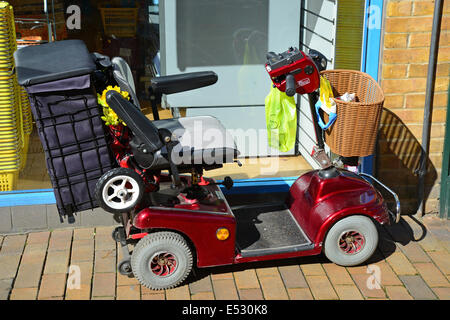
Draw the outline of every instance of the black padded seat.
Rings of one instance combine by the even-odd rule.
[[[207,166],[220,165],[231,162],[240,154],[235,143],[234,139],[217,118],[210,116],[197,116],[193,117],[185,117],[174,119],[167,119],[151,122],[159,129],[167,129],[178,142],[174,149],[174,153],[173,160],[177,166],[187,166],[196,165]],[[163,148],[156,153],[157,161],[154,166],[160,168],[168,166],[167,155],[167,148]]]
[[[151,86],[154,93],[167,94],[171,94],[195,89],[208,86],[213,84],[217,82],[218,78],[217,74],[211,71],[200,72],[186,73],[177,75],[173,75],[156,77],[151,80]]]
[[[143,154],[138,155],[146,164],[145,169],[168,169],[170,165],[166,148],[160,139],[158,132],[162,130],[169,131],[172,138],[176,143],[173,149],[173,156],[172,160],[176,166],[183,167],[195,165],[206,167],[218,165],[229,162],[233,162],[239,154],[233,137],[225,128],[218,119],[211,116],[206,116],[188,117],[173,119],[167,119],[156,121],[151,121],[139,110],[115,91],[109,91],[106,95],[107,102],[110,106],[127,125],[131,130],[145,145],[149,152],[147,156]]]

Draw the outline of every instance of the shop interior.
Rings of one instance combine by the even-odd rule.
[[[113,0],[106,1],[84,0],[10,0],[9,4],[13,5],[17,46],[19,48],[30,45],[37,45],[51,41],[70,39],[80,39],[84,41],[91,52],[97,52],[111,57],[120,56],[126,60],[131,68],[136,86],[136,92],[143,112],[152,120],[152,115],[148,90],[152,77],[158,76],[159,60],[159,0]],[[228,174],[234,178],[251,178],[261,176],[261,166],[268,168],[266,176],[298,176],[299,169],[310,170],[310,165],[301,157],[291,157],[266,159],[262,162],[258,159],[242,159],[245,169],[240,168],[234,165],[226,165],[220,170],[214,170],[212,177],[219,179]],[[16,190],[51,189],[51,184],[45,164],[45,156],[34,124],[33,129],[29,136],[29,140],[21,168],[17,178],[11,189]],[[172,111],[159,107],[160,119],[172,117]],[[275,166],[280,169],[274,174],[270,169]],[[185,116],[185,110],[180,107],[180,115]]]

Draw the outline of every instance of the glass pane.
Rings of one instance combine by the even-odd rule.
[[[251,64],[263,64],[265,60],[265,55],[268,50],[268,43],[267,38],[268,30],[269,0],[229,0],[225,1],[217,0],[178,0],[176,5],[177,45],[178,69],[183,70],[188,67],[215,66],[221,66]]]

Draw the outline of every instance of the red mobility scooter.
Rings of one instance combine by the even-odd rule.
[[[127,125],[131,133],[129,145],[119,167],[106,172],[97,183],[96,195],[101,207],[122,217],[122,225],[112,232],[114,239],[122,244],[123,260],[119,262],[118,269],[123,274],[134,274],[141,284],[154,290],[172,288],[182,283],[196,266],[200,268],[315,255],[323,252],[328,259],[339,265],[352,266],[365,262],[373,255],[378,243],[377,224],[389,224],[391,219],[398,222],[400,215],[400,204],[397,195],[371,176],[351,172],[334,166],[322,156],[322,169],[308,172],[299,177],[288,189],[275,189],[261,196],[250,190],[245,194],[233,194],[233,180],[227,176],[221,183],[202,176],[204,171],[222,167],[224,163],[235,161],[239,153],[232,138],[216,118],[205,116],[151,121],[132,103],[113,90],[106,94],[107,103]],[[314,105],[318,98],[319,72],[326,68],[326,59],[315,50],[307,54],[293,47],[280,54],[269,53],[266,67],[275,86],[292,96],[296,93],[308,95],[314,120]],[[153,78],[151,90],[154,103],[163,94],[171,94],[215,84],[218,76],[211,71]],[[375,181],[395,197],[395,210],[389,210],[381,194],[374,186]],[[320,130],[316,126],[317,150],[322,151],[323,143]],[[128,243],[136,243],[131,254],[128,249]],[[211,131],[217,137],[211,140]]]

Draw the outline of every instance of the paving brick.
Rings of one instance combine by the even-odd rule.
[[[95,254],[94,272],[109,272],[113,273],[115,272],[117,267],[116,264],[116,250],[107,250],[97,251],[96,249]]]
[[[11,279],[15,277],[16,275],[19,264],[21,257],[20,255],[0,255],[0,279]]]
[[[367,265],[359,265],[361,266],[348,267],[346,268],[347,270],[352,276],[358,274],[367,274]]]
[[[74,240],[72,246],[72,248],[71,263],[78,262],[89,261],[93,261],[94,257],[94,241],[91,239],[83,239],[81,240]]]
[[[432,288],[433,292],[437,295],[438,299],[443,300],[450,300],[450,288],[446,287],[448,288]]]
[[[283,281],[286,288],[307,288],[308,286],[305,278],[298,265],[293,265],[289,266],[284,266],[278,267],[278,269]]]
[[[49,298],[54,297],[62,297],[64,296],[66,281],[66,274],[44,274],[41,281],[39,289],[38,299],[40,300]]]
[[[9,299],[12,300],[36,300],[37,296],[37,292],[38,288],[14,288],[12,291]]]
[[[164,290],[160,290],[156,291],[157,290],[151,290],[143,286],[141,286],[141,300],[165,300],[165,292]]]
[[[417,274],[417,271],[416,271],[411,263],[401,251],[397,250],[397,251],[393,253],[388,258],[387,256],[386,260],[392,268],[397,275],[413,275]]]
[[[321,264],[319,263],[315,263],[311,264],[303,264],[300,266],[302,271],[305,276],[316,275],[325,275],[325,272]]]
[[[95,238],[102,237],[109,237],[113,242],[111,235],[116,226],[106,226],[104,227],[96,227],[95,230]]]
[[[418,263],[414,264],[415,267],[421,276],[430,287],[450,287],[450,284],[447,279],[433,263]]]
[[[38,286],[43,269],[44,261],[46,255],[46,251],[41,249],[42,250],[35,250],[28,253],[24,253],[21,261],[16,279],[14,284],[14,288],[33,288]]]
[[[446,275],[450,275],[450,255],[448,252],[444,251],[437,251],[433,252],[428,253],[431,258],[433,261],[441,271],[443,273]]]
[[[380,261],[382,262],[376,262],[378,263],[374,264],[380,268],[380,272],[381,284],[383,286],[389,286],[402,285],[402,283],[398,277],[394,272],[388,263],[384,261]]]
[[[371,281],[371,279],[372,275],[370,274],[356,274],[351,276],[354,279],[355,283],[362,294],[365,298],[385,298],[386,296],[384,292],[381,287],[380,285],[378,289],[376,286],[376,282]]]
[[[279,277],[280,275],[277,267],[265,267],[263,268],[259,268],[255,269],[257,274],[258,278],[265,277]]]
[[[405,246],[399,245],[399,249],[407,256],[409,261],[413,263],[429,262],[431,261],[429,257],[418,243],[414,242],[410,242]]]
[[[90,286],[92,281],[93,267],[93,263],[89,261],[85,262],[75,262],[70,264],[68,268],[70,271],[68,279],[68,283],[70,279],[75,286],[77,283],[86,284]]]
[[[211,274],[211,279],[214,280],[234,280],[234,277],[232,272],[223,272],[225,273],[221,273]]]
[[[46,231],[42,232],[36,232],[28,234],[27,240],[26,242],[27,246],[34,244],[36,244],[40,245],[45,243],[45,246],[47,246],[46,242],[47,243],[50,236],[50,232],[49,231]]]
[[[419,276],[413,275],[401,275],[400,278],[404,284],[410,295],[415,299],[423,300],[436,299],[436,297],[432,291],[427,285],[423,279]]]
[[[387,295],[390,300],[411,300],[413,299],[404,286],[386,286],[385,289]]]
[[[112,239],[110,235],[108,236],[102,236],[100,237],[96,236],[95,239],[95,250],[115,250],[116,248],[116,242]]]
[[[119,300],[140,300],[141,293],[140,292],[140,285],[131,285],[127,286],[118,286],[117,289],[117,294],[116,299]]]
[[[45,262],[44,273],[44,274],[63,273],[67,273],[68,271],[68,265],[70,256],[70,252],[67,250],[65,251],[50,251],[47,253],[47,257]]]
[[[354,283],[347,270],[345,267],[339,266],[335,264],[329,263],[325,264],[323,264],[323,266],[329,279],[334,286],[339,285],[354,285]]]
[[[312,300],[314,299],[310,290],[308,289],[310,288],[289,288],[287,289],[290,300]]]
[[[264,300],[262,292],[260,288],[249,288],[247,289],[239,289],[239,296],[240,300]]]
[[[92,297],[91,300],[113,300],[116,298],[113,296],[103,296],[99,297]]]
[[[420,246],[427,252],[439,251],[443,251],[445,250],[440,243],[439,240],[429,233],[427,233],[425,237],[419,242]]]
[[[116,285],[115,278],[115,273],[94,273],[92,288],[92,297],[114,297],[115,295],[115,289]]]
[[[239,289],[243,289],[260,288],[260,286],[256,275],[256,271],[253,269],[242,270],[244,271],[233,272],[236,284],[238,288]]]
[[[6,236],[3,241],[2,246],[0,251],[0,255],[21,255],[23,251],[25,244],[27,236],[25,235],[9,235],[11,236]]]
[[[236,300],[238,299],[238,295],[236,287],[234,281],[234,279],[214,279],[212,280],[215,297],[218,300]]]
[[[194,293],[191,297],[191,300],[215,300],[213,292],[200,292],[195,294]]]
[[[188,285],[185,285],[171,289],[165,290],[166,298],[168,300],[190,300],[190,296],[189,289]]]
[[[68,288],[66,289],[65,300],[89,300],[91,296],[91,285],[81,284],[79,288]]]
[[[212,288],[211,279],[209,276],[207,276],[195,281],[188,284],[191,294],[193,295],[200,292],[212,292]]]
[[[281,277],[278,272],[277,268],[269,270],[270,269],[258,269],[256,270],[259,280],[263,293],[264,298],[267,300],[284,300],[289,299]]]
[[[334,288],[340,300],[362,300],[364,299],[357,287],[356,285],[334,285]]]
[[[66,251],[70,250],[72,243],[72,238],[73,230],[56,230],[51,233],[49,243],[48,250],[49,252],[56,251]]]
[[[308,283],[312,293],[315,299],[322,300],[332,300],[339,299],[335,292],[330,282],[327,277],[328,276],[322,275],[313,275],[309,276],[305,276]]]
[[[93,228],[81,228],[79,229],[74,229],[73,234],[73,240],[85,240],[94,239],[95,231],[95,229]]]
[[[11,291],[12,287],[13,280],[12,278],[10,279],[6,279],[0,280],[0,300],[7,300]]]
[[[122,275],[118,272],[117,273],[117,286],[131,285],[135,285],[139,284],[138,280],[132,275],[128,276]]]

